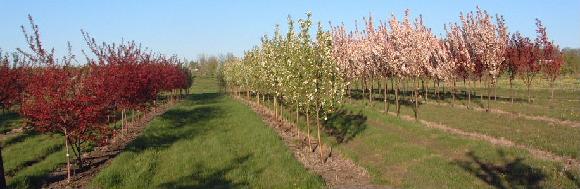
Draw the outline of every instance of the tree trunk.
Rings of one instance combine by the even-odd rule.
[[[298,102],[294,102],[296,103],[296,113],[295,111],[296,115],[295,120],[296,126],[296,130],[298,138],[300,138],[299,122],[299,106]]]
[[[351,94],[351,86],[350,84],[346,86],[347,98],[347,102],[351,103],[350,102],[352,97]]]
[[[434,79],[434,84],[436,99],[438,99],[438,100],[442,98],[440,98],[439,89],[439,85],[440,81],[439,80],[435,81]]]
[[[374,85],[373,84],[373,79],[371,76],[369,83],[370,84],[369,91],[369,105],[372,105],[372,100],[374,92],[373,89]]]
[[[467,88],[467,97],[468,95],[467,109],[470,109],[471,93],[472,93],[470,86],[469,88],[469,81],[468,81],[466,86]]]
[[[395,97],[397,112],[397,117],[399,117],[400,113],[400,105],[399,100],[400,96],[399,98],[400,83],[400,79],[397,79],[396,83],[396,87],[397,87],[395,91]]]
[[[388,85],[388,81],[386,80],[385,79],[384,84],[384,111],[386,115],[388,112],[390,102],[389,104],[387,97]]]
[[[272,97],[274,98],[273,102],[273,106],[275,114],[274,115],[275,119],[278,119],[278,113],[277,104],[277,100],[276,96]]]
[[[316,115],[317,131],[318,143],[318,147],[320,155],[321,160],[323,160],[323,147],[321,139],[321,127],[319,113],[320,110],[317,108]],[[317,104],[317,107],[319,106]]]
[[[451,93],[452,95],[452,101],[451,106],[454,106],[455,102],[456,85],[456,83],[455,78],[453,81],[453,88]]]
[[[513,79],[510,78],[509,82],[511,94],[511,102],[513,105],[514,101],[515,91],[513,88]]]
[[[364,103],[364,99],[366,96],[366,89],[364,79],[359,80],[361,81],[361,88],[362,94],[361,99]]]
[[[4,189],[7,188],[4,170],[3,164],[2,151],[2,147],[0,144],[0,189]]]
[[[446,94],[445,87],[446,83],[444,80],[442,87],[442,99],[445,100],[446,98]]]
[[[551,83],[551,100],[555,99],[554,98],[554,88],[555,90],[554,80],[553,80],[549,83]]]
[[[423,89],[424,90],[425,100],[426,102],[428,99],[428,91],[426,87],[425,88],[424,80],[421,80]]]
[[[121,122],[122,130],[125,130],[126,122],[125,123],[126,119],[125,109],[122,109]]]
[[[486,78],[487,94],[488,99],[487,100],[487,105],[486,112],[489,112],[490,110],[491,92],[491,84],[492,86],[491,81],[492,83],[491,79],[489,82],[487,78]]]
[[[415,113],[415,119],[418,120],[418,104],[419,88],[420,90],[419,85],[419,81],[415,81],[415,80],[414,78],[414,83],[416,83],[416,86],[414,91],[415,99],[415,110],[414,115]]]
[[[71,177],[71,169],[70,156],[69,149],[68,134],[66,130],[67,129],[64,129],[65,139],[66,156],[67,166],[66,164],[67,174],[67,183],[70,183]]]
[[[530,92],[531,82],[528,82],[527,85],[528,100],[528,103],[531,103],[531,93]]]
[[[311,139],[310,134],[310,129],[309,114],[309,109],[307,106],[306,111],[306,119],[307,131],[307,135],[309,150],[312,151]]]

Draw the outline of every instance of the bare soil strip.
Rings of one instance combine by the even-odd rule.
[[[321,176],[325,181],[329,188],[388,188],[390,187],[371,185],[371,177],[365,169],[357,165],[351,160],[338,153],[333,153],[329,146],[322,144],[324,155],[326,162],[322,162],[317,142],[312,136],[313,152],[309,148],[307,135],[301,131],[297,131],[296,127],[291,123],[287,121],[274,118],[274,113],[269,109],[257,103],[240,98],[236,98],[250,107],[254,111],[262,117],[263,121],[276,131],[281,138],[293,153],[295,158],[299,161],[309,170]]]
[[[509,147],[513,147],[526,150],[534,157],[538,159],[548,160],[553,161],[560,162],[564,164],[564,168],[568,170],[572,168],[580,167],[580,161],[576,159],[570,157],[557,155],[550,152],[538,149],[533,148],[525,145],[515,143],[515,142],[502,138],[497,138],[483,134],[474,132],[469,132],[454,128],[441,124],[427,121],[419,119],[418,121],[427,127],[442,130],[446,132],[462,136],[473,139],[479,140],[486,141],[492,144],[502,146]],[[415,121],[414,117],[406,115],[400,115],[401,118],[408,121]],[[395,112],[389,112],[389,115],[396,116]]]
[[[66,176],[66,166],[63,166],[50,174],[46,184],[42,188],[52,188],[56,189],[69,188],[86,188],[91,181],[98,172],[109,165],[112,159],[122,152],[128,144],[138,137],[146,127],[150,121],[154,119],[157,116],[161,115],[174,105],[175,103],[168,102],[156,108],[156,111],[151,111],[145,114],[133,122],[126,125],[124,130],[122,130],[113,137],[106,146],[96,148],[92,151],[83,154],[83,158],[85,162],[85,168],[77,171],[71,179],[71,183],[67,183]]]
[[[490,109],[490,112],[500,114],[514,116],[524,118],[529,120],[540,121],[556,124],[567,126],[575,128],[579,128],[580,126],[580,122],[576,122],[567,120],[560,120],[555,118],[543,116],[533,116],[525,114],[505,111],[498,109]],[[472,106],[469,108],[465,105],[460,105],[456,104],[452,105],[446,103],[428,102],[426,103],[430,104],[444,106],[458,107],[459,108],[473,110],[481,112],[486,112],[486,109]]]

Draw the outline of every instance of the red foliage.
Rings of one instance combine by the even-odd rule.
[[[17,67],[18,59],[11,60],[6,54],[4,57],[0,51],[0,107],[4,109],[10,107],[15,104],[19,104],[21,100],[21,94],[23,90],[26,81],[24,75],[25,71],[23,67]],[[14,63],[13,65],[9,65],[12,60]]]
[[[541,53],[538,53],[540,57],[540,61],[543,73],[544,73],[550,82],[554,82],[560,74],[561,68],[564,63],[563,55],[560,50],[558,46],[548,39],[546,28],[539,19],[536,19],[537,33],[538,35],[536,39],[536,43],[539,48]]]
[[[33,65],[30,69],[30,77],[25,87],[20,112],[27,120],[31,124],[38,130],[42,132],[50,132],[63,133],[69,143],[73,145],[73,151],[80,155],[80,145],[86,141],[101,141],[106,138],[108,129],[105,125],[106,123],[106,116],[109,112],[106,98],[106,94],[101,91],[93,81],[95,81],[91,74],[90,69],[74,67],[72,64],[74,57],[70,52],[70,44],[69,47],[69,55],[59,60],[54,58],[54,50],[49,51],[45,50],[41,43],[38,28],[30,17],[30,21],[34,32],[30,37],[25,30],[23,31],[30,47],[31,53],[18,49]]]
[[[518,74],[527,77],[533,77],[540,69],[540,65],[538,62],[538,54],[539,50],[537,45],[532,42],[529,38],[522,36],[519,32],[512,35],[507,55],[508,61],[508,71],[511,73],[509,77],[513,77]]]

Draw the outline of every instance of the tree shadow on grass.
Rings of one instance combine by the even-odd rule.
[[[198,124],[218,117],[222,114],[222,110],[215,106],[200,106],[192,109],[172,109],[161,115],[161,119],[170,123],[169,124],[163,125],[156,125],[153,127],[149,127],[143,134],[128,145],[127,150],[135,152],[140,152],[144,150],[153,148],[158,149],[167,148],[177,141],[189,138],[198,135],[200,135],[212,128],[203,124]]]
[[[516,188],[542,188],[541,184],[546,179],[546,174],[541,169],[532,167],[523,162],[523,158],[512,159],[507,157],[503,151],[499,150],[498,153],[502,159],[501,163],[486,162],[472,152],[468,152],[467,155],[470,159],[465,161],[461,160],[455,161],[456,164],[465,170],[491,186],[499,189]]]
[[[331,136],[335,137],[338,143],[342,143],[347,142],[353,138],[365,129],[366,129],[366,123],[367,117],[360,113],[354,113],[351,111],[343,109],[339,109],[339,110],[329,115],[327,120],[323,122],[326,129],[327,127],[327,133]]]
[[[575,184],[576,188],[580,188],[580,175],[575,175],[570,171],[565,171],[565,176]]]
[[[25,141],[26,139],[39,135],[39,133],[33,130],[28,130],[24,131],[20,134],[18,134],[15,136],[7,138],[5,140],[0,142],[0,145],[3,145],[3,147],[7,147],[14,144]]]
[[[219,101],[219,98],[223,96],[223,94],[219,93],[198,93],[194,94],[190,94],[185,97],[185,99],[189,100],[193,105],[202,105],[211,104],[215,103]]]
[[[5,133],[10,131],[15,126],[11,124],[20,119],[20,117],[18,113],[14,112],[3,112],[5,113],[0,112],[0,134],[5,134]]]
[[[202,164],[196,164],[195,168],[191,174],[187,176],[181,177],[174,181],[163,183],[157,186],[157,188],[166,189],[194,189],[217,188],[248,188],[250,184],[246,181],[236,182],[225,177],[229,172],[233,170],[238,169],[250,159],[251,155],[247,155],[241,156],[234,159],[228,164],[216,169],[217,168],[212,168],[206,167]]]

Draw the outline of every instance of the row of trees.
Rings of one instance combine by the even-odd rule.
[[[430,30],[424,26],[421,15],[411,23],[408,10],[401,21],[394,16],[375,27],[372,16],[364,20],[365,28],[360,32],[358,28],[350,32],[343,25],[332,28],[333,38],[333,56],[340,68],[343,77],[349,84],[360,80],[364,97],[367,90],[369,101],[373,98],[373,92],[374,82],[377,81],[377,90],[381,88],[380,82],[384,82],[383,98],[385,103],[385,112],[389,112],[388,101],[388,81],[390,81],[395,95],[398,115],[400,110],[399,93],[401,83],[412,83],[415,118],[418,118],[418,109],[420,84],[430,80],[435,82],[438,87],[440,83],[451,83],[453,90],[452,95],[455,100],[456,81],[463,81],[465,86],[475,86],[476,81],[484,81],[488,92],[488,111],[492,88],[495,94],[496,80],[506,72],[509,76],[510,82],[517,77],[523,78],[528,87],[528,92],[534,78],[540,70],[552,84],[557,79],[563,60],[559,49],[553,42],[548,39],[546,29],[538,19],[536,22],[538,35],[534,41],[517,33],[511,34],[511,39],[503,17],[499,15],[491,16],[485,11],[478,8],[475,12],[459,15],[461,23],[452,23],[445,26],[446,36],[439,38],[432,34]],[[471,89],[467,88],[468,104],[471,100]],[[424,99],[428,97],[426,89]]]
[[[181,62],[175,57],[168,57],[145,50],[139,45],[134,42],[123,42],[119,44],[98,43],[85,32],[82,33],[91,53],[84,53],[86,63],[80,64],[68,44],[68,54],[60,58],[56,57],[54,49],[46,49],[41,41],[38,26],[34,24],[32,17],[29,17],[32,32],[28,32],[23,26],[22,29],[28,45],[28,50],[18,49],[18,52],[2,56],[0,72],[0,88],[1,104],[3,108],[8,108],[14,105],[19,105],[19,112],[29,125],[33,126],[37,131],[64,134],[65,141],[68,175],[70,179],[71,171],[71,165],[69,155],[69,148],[73,151],[79,167],[83,166],[82,154],[85,143],[90,142],[103,145],[115,132],[108,124],[121,120],[125,123],[127,110],[142,111],[155,106],[159,93],[166,92],[172,94],[170,98],[176,98],[178,93],[182,93],[192,84],[192,79],[189,69],[182,67]]]
[[[394,15],[377,25],[371,16],[364,20],[364,29],[349,31],[344,25],[332,26],[330,31],[324,31],[319,23],[314,41],[310,35],[311,20],[309,12],[307,19],[298,21],[300,28],[299,33],[295,33],[293,19],[288,19],[288,33],[283,37],[277,26],[273,37],[263,36],[261,45],[245,53],[244,59],[224,65],[224,79],[231,92],[238,95],[245,91],[247,97],[255,95],[257,102],[265,98],[273,98],[275,115],[278,115],[278,105],[283,104],[295,107],[297,119],[300,111],[306,116],[309,133],[309,118],[314,115],[320,132],[319,120],[336,108],[345,93],[350,97],[356,82],[360,82],[363,97],[373,100],[375,91],[382,92],[385,112],[389,111],[388,83],[394,93],[398,116],[400,109],[400,89],[402,84],[413,83],[413,96],[411,101],[414,105],[415,116],[418,120],[418,106],[421,98],[428,99],[427,90],[423,90],[426,94],[420,98],[420,85],[427,81],[433,81],[437,87],[436,95],[440,84],[450,84],[453,89],[452,95],[455,100],[456,82],[463,81],[468,88],[468,101],[471,101],[471,86],[475,87],[477,81],[484,81],[488,94],[488,111],[491,91],[495,89],[498,78],[503,75],[509,75],[510,80],[520,77],[530,86],[535,75],[541,71],[551,83],[559,76],[559,70],[563,63],[559,49],[547,36],[546,28],[537,20],[537,36],[534,41],[518,33],[510,34],[502,16],[492,16],[478,7],[476,11],[459,15],[460,23],[445,24],[446,35],[438,38],[424,24],[421,15],[412,21],[408,9],[401,21]]]
[[[278,118],[283,110],[284,105],[295,110],[297,122],[300,111],[305,115],[308,135],[308,146],[312,149],[312,144],[310,134],[310,118],[314,117],[317,126],[318,144],[321,144],[321,127],[320,120],[336,109],[344,94],[346,84],[340,76],[340,71],[332,56],[332,39],[330,33],[323,30],[319,22],[314,41],[311,36],[311,14],[307,13],[307,19],[299,19],[299,33],[295,33],[294,22],[289,16],[288,21],[289,30],[284,37],[277,26],[273,37],[263,36],[261,45],[246,52],[244,58],[240,61],[236,61],[224,65],[224,79],[230,92],[240,96],[243,91],[248,98],[254,94],[256,98],[256,102],[265,101],[266,98],[273,98],[275,116]],[[318,145],[318,149],[322,158],[323,152],[322,145]]]

